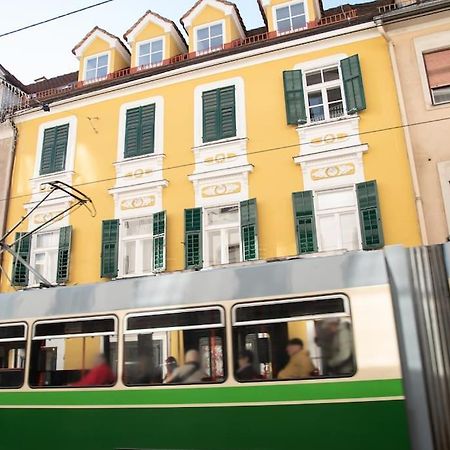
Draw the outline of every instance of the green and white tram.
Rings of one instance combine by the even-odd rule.
[[[300,258],[116,281],[91,285],[27,291],[0,295],[0,450],[52,449],[73,450],[159,449],[252,450],[306,449],[311,450],[409,450],[409,442],[399,355],[391,297],[383,252],[359,252],[321,258]],[[304,344],[303,354],[312,362],[314,369],[300,376],[280,376],[289,361],[287,345]],[[196,377],[189,370],[174,378],[169,364],[185,367],[193,353],[198,356]],[[109,367],[112,379],[90,377],[98,364],[98,354],[105,356],[101,364]],[[240,377],[239,356],[243,351],[251,368],[251,376]],[[336,337],[341,331],[346,338],[339,341]]]

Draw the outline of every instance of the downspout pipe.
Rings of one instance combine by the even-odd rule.
[[[423,205],[423,200],[421,196],[416,164],[415,163],[412,140],[405,107],[404,96],[400,78],[395,50],[395,45],[383,26],[381,19],[374,19],[378,30],[388,44],[389,51],[396,87],[399,103],[401,117],[401,121],[404,132],[409,163],[415,199],[416,208],[418,216],[419,223],[422,242],[423,245],[429,245]]]

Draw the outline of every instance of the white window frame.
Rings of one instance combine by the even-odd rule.
[[[339,61],[338,63],[314,68],[307,70],[302,74],[305,103],[308,124],[315,124],[327,122],[340,119],[340,118],[348,116],[347,109],[344,86],[343,84],[340,63]],[[334,118],[330,117],[327,93],[327,90],[335,87],[340,87],[341,91],[343,108],[343,115]],[[314,72],[326,70],[337,67],[340,79],[309,86],[308,87],[306,78],[307,74]],[[324,115],[324,120],[316,121],[312,121],[311,118],[308,93],[315,91],[321,91],[323,103]]]
[[[84,59],[84,67],[83,80],[88,83],[103,79],[110,73],[111,73],[111,53],[112,52],[108,51],[106,52],[102,52],[100,53],[87,56]],[[87,77],[88,68],[87,70],[88,61],[92,59],[96,58],[98,63],[98,58],[102,57],[103,56],[107,56],[108,61],[107,64],[107,74],[104,76],[100,77],[96,76],[95,78],[89,79]],[[98,65],[96,68],[96,75],[98,71]]]
[[[309,15],[308,2],[301,0],[294,0],[285,3],[273,6],[272,12],[273,16],[273,26],[274,30],[276,30],[278,34],[282,35],[284,34],[288,34],[295,31],[302,30],[300,29],[292,29],[288,31],[279,31],[278,27],[277,12],[280,9],[292,6],[299,3],[303,3],[304,7],[305,21],[305,27],[301,29],[305,29],[308,27],[309,19]],[[292,18],[290,15],[291,24],[292,26]]]
[[[164,99],[161,95],[156,97],[151,97],[136,101],[123,104],[120,109],[119,118],[119,125],[117,149],[117,162],[130,161],[138,159],[150,158],[158,155],[160,156],[164,154]],[[151,104],[155,104],[155,129],[154,152],[147,155],[138,156],[134,158],[124,158],[125,146],[126,120],[127,110]]]
[[[137,42],[136,45],[135,66],[139,68],[146,67],[157,67],[162,65],[165,59],[166,51],[166,41],[165,37],[159,37],[151,39]],[[158,63],[150,63],[146,65],[140,65],[140,59],[142,55],[141,52],[141,46],[143,45],[150,44],[150,50],[152,49],[152,45],[158,41],[162,41],[162,60]],[[151,59],[153,53],[152,50],[149,54]]]
[[[425,105],[425,109],[430,110],[434,110],[444,108],[449,108],[449,102],[434,104],[432,95],[428,80],[428,75],[426,69],[424,58],[424,54],[449,48],[450,36],[450,31],[442,31],[414,39],[414,44],[419,74],[423,92]]]
[[[132,278],[150,276],[154,274],[153,247],[153,214],[144,216],[121,218],[119,226],[119,245],[118,256],[119,260],[118,269],[118,278]],[[138,220],[147,218],[151,219],[151,235],[146,235],[132,236],[126,237],[124,232],[125,228],[125,222]],[[140,253],[137,247],[135,251],[138,256],[135,263],[136,267],[142,269],[132,274],[125,274],[125,241],[135,241],[140,248]],[[151,270],[148,272],[143,272],[142,246],[142,241],[149,238],[152,242],[152,249],[150,256],[150,266]]]
[[[224,19],[197,26],[194,29],[194,47],[195,51],[198,55],[202,55],[222,50],[227,42],[226,27],[226,23]],[[211,41],[210,29],[214,26],[220,24],[222,27],[222,47],[213,48],[213,49],[210,48],[206,50],[198,50],[198,31],[208,28],[209,30],[209,41]]]
[[[207,237],[208,232],[221,230],[221,249],[222,261],[225,253],[226,255],[228,248],[228,239],[224,239],[224,231],[238,227],[239,241],[240,250],[239,248],[240,263],[243,261],[243,254],[241,230],[240,203],[238,201],[224,205],[203,207],[202,214],[202,226],[203,256],[204,268],[215,267],[222,265],[230,264],[229,262],[221,262],[220,264],[216,265],[211,264],[209,257],[209,241]],[[207,214],[208,210],[232,207],[237,207],[238,211],[238,221],[230,225],[226,224],[214,225],[208,225],[207,220]]]
[[[48,254],[51,252],[55,252],[55,265],[53,273],[51,275],[39,272],[51,283],[56,285],[57,279],[58,263],[59,241],[60,228],[53,229],[48,229],[39,233],[33,234],[31,237],[30,264],[32,267],[36,267],[36,253],[46,253],[46,264],[49,258]],[[49,234],[51,233],[57,235],[57,243],[56,247],[38,248],[37,245],[37,239],[39,235]],[[39,286],[39,280],[35,280],[35,275],[30,272],[29,277],[29,281],[28,286],[30,287]]]
[[[74,168],[77,131],[77,116],[70,116],[64,118],[44,123],[39,127],[36,151],[36,158],[33,178],[40,178],[53,177],[55,174],[67,172],[72,172]],[[63,171],[44,175],[40,175],[40,170],[43,146],[44,136],[45,130],[66,124],[70,125],[69,126],[66,155],[65,168]]]
[[[315,229],[316,235],[318,252],[350,251],[355,251],[362,250],[362,244],[361,227],[359,214],[358,201],[356,191],[356,185],[349,185],[347,186],[342,186],[334,188],[328,188],[313,191],[315,224],[316,223]],[[351,211],[356,213],[356,224],[358,240],[358,247],[350,250],[342,247],[334,250],[323,250],[319,228],[319,221],[321,216],[337,215]],[[346,191],[351,191],[354,203],[354,207],[348,206],[336,207],[322,212],[319,210],[318,199],[319,195],[329,192],[338,191]],[[339,240],[341,240],[342,236],[339,236]]]
[[[222,143],[246,138],[247,133],[246,114],[245,89],[244,79],[241,77],[235,77],[237,78],[232,78],[202,85],[196,87],[194,93],[194,147],[205,147]],[[203,92],[233,86],[235,87],[235,103],[236,125],[236,136],[220,140],[204,143],[203,140]]]

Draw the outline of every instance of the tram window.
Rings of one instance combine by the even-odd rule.
[[[240,382],[251,381],[287,380],[351,376],[355,373],[356,367],[354,352],[352,323],[347,297],[337,295],[310,299],[294,299],[238,305],[233,309],[233,342],[235,358],[235,377]]]
[[[124,383],[129,386],[137,386],[171,384],[219,383],[224,381],[226,376],[225,357],[225,332],[224,311],[219,306],[199,309],[188,309],[128,315],[125,322],[124,349]]]
[[[0,388],[19,388],[23,385],[24,379],[26,352],[26,324],[6,324],[0,326]]]
[[[112,317],[77,319],[39,322],[35,324],[32,340],[29,382],[30,386],[35,388],[58,387],[94,387],[111,386],[115,383],[117,375],[117,334],[116,319]]]

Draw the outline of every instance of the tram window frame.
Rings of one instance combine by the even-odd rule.
[[[227,327],[226,312],[224,307],[219,305],[212,305],[203,307],[199,306],[195,307],[169,309],[132,313],[127,314],[124,318],[123,326],[122,367],[122,382],[127,388],[170,387],[181,386],[220,385],[225,383],[228,379],[229,375],[227,341]],[[138,384],[132,383],[128,380],[126,366],[127,360],[126,356],[127,336],[132,336],[158,334],[169,332],[177,331],[214,330],[218,329],[223,330],[222,339],[222,354],[223,376],[220,381],[202,381],[194,383],[178,382],[180,383],[164,383],[164,381],[160,383],[155,382]],[[220,315],[220,321],[204,325],[200,324],[192,325],[179,325],[171,327],[146,328],[136,329],[128,329],[128,319],[151,316],[176,314],[197,312],[201,311],[219,311]]]
[[[297,297],[281,298],[277,300],[262,300],[258,301],[237,303],[232,306],[231,311],[233,362],[232,366],[234,379],[239,383],[243,384],[250,383],[275,383],[298,382],[331,379],[353,378],[358,371],[353,318],[351,310],[350,298],[346,294],[340,293],[336,294],[330,294],[306,297]],[[274,378],[258,378],[246,380],[241,379],[237,376],[238,362],[238,358],[242,350],[238,346],[236,328],[251,327],[259,325],[267,325],[271,324],[275,325],[283,323],[302,322],[321,320],[328,320],[330,319],[349,319],[352,341],[352,357],[353,369],[351,373],[339,375],[329,375],[325,374],[313,375],[301,378],[288,378],[284,379]],[[343,300],[344,312],[317,314],[305,315],[271,319],[256,320],[238,321],[236,311],[240,308],[246,308],[304,302],[317,301],[338,298]]]
[[[2,386],[0,383],[0,390],[17,390],[22,388],[25,384],[26,372],[27,359],[28,351],[28,322],[12,322],[10,323],[4,323],[0,324],[0,330],[10,327],[14,327],[23,326],[24,328],[23,337],[14,336],[16,337],[0,337],[0,344],[13,343],[24,342],[24,366],[22,370],[22,378],[21,383],[14,386]]]
[[[32,389],[42,390],[47,389],[53,390],[58,389],[110,389],[116,386],[119,380],[119,349],[120,335],[119,318],[113,314],[107,314],[109,315],[91,316],[73,317],[61,319],[52,319],[38,320],[33,323],[31,328],[32,330],[30,337],[30,349],[28,361],[29,370],[28,375],[28,386]],[[114,367],[113,360],[109,362],[111,368],[115,375],[115,379],[112,384],[98,385],[88,385],[78,386],[70,384],[53,386],[49,385],[40,385],[32,384],[32,377],[34,373],[32,365],[33,351],[33,342],[38,341],[60,339],[65,339],[94,337],[108,337],[115,338],[116,350],[116,363]],[[68,323],[77,322],[89,322],[105,320],[111,320],[112,318],[114,325],[114,330],[110,331],[89,333],[90,332],[59,334],[54,334],[40,335],[36,336],[36,329],[39,325]]]

